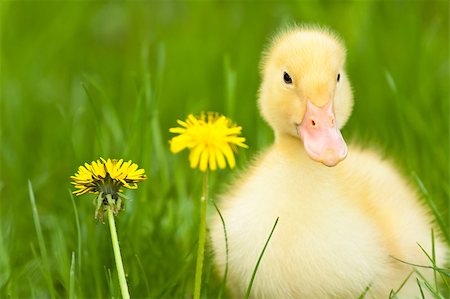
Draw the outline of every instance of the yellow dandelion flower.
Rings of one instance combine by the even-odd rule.
[[[138,165],[131,161],[123,162],[123,159],[118,160],[114,159],[110,159],[106,160],[100,157],[100,160],[92,161],[91,164],[85,163],[84,166],[80,166],[77,173],[73,176],[69,177],[75,182],[71,182],[77,190],[72,193],[75,195],[81,195],[87,193],[92,193],[97,194],[100,192],[113,194],[117,192],[122,192],[121,187],[132,189],[137,189],[137,183],[144,181],[146,178],[144,169],[138,169]]]
[[[187,148],[190,150],[189,159],[191,168],[199,168],[202,172],[206,172],[208,168],[213,171],[218,167],[222,169],[226,167],[227,161],[230,168],[235,168],[235,161],[234,152],[236,152],[238,147],[249,148],[245,143],[245,138],[241,136],[242,127],[235,125],[231,120],[224,116],[213,112],[203,113],[198,118],[191,114],[185,121],[179,120],[177,122],[181,127],[170,128],[170,132],[180,134],[171,139],[170,144],[170,148],[173,153],[177,153]]]
[[[90,162],[90,164],[86,163],[78,168],[77,173],[70,177],[73,181],[72,183],[76,189],[73,194],[77,196],[87,193],[99,194],[97,200],[96,219],[100,211],[102,204],[106,205],[110,204],[115,214],[122,209],[123,205],[121,198],[122,187],[133,189],[137,189],[137,183],[144,181],[146,178],[144,169],[139,169],[138,165],[131,161],[126,162],[122,159],[118,160],[114,159],[106,159],[100,158],[99,160]],[[103,220],[103,213],[101,215]]]

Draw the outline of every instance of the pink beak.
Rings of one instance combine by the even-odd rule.
[[[308,101],[307,103],[306,112],[302,122],[297,128],[298,133],[303,141],[306,152],[313,160],[320,162],[327,166],[331,167],[336,165],[346,157],[347,153],[347,146],[343,138],[341,133],[337,127],[335,122],[335,118],[331,101],[322,107],[317,107]]]

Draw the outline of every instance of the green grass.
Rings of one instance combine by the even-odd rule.
[[[0,297],[79,297],[118,297],[120,293],[108,228],[94,221],[94,207],[89,196],[71,199],[69,178],[81,163],[102,157],[121,157],[135,161],[147,171],[149,179],[127,195],[132,199],[116,220],[131,297],[170,298],[187,298],[193,291],[201,177],[200,172],[189,169],[186,154],[174,156],[168,150],[169,128],[189,113],[212,110],[226,114],[243,127],[251,149],[241,152],[238,158],[239,168],[243,168],[254,155],[273,141],[272,132],[260,117],[256,108],[256,97],[259,81],[258,64],[261,52],[271,35],[283,25],[294,22],[313,22],[329,26],[341,34],[348,48],[347,71],[352,82],[356,101],[353,115],[343,132],[346,139],[379,150],[383,155],[393,160],[432,208],[448,242],[450,226],[449,205],[449,9],[447,1],[350,1],[330,3],[326,1],[248,2],[196,1],[190,2],[136,1],[123,3],[100,1],[0,1],[1,83],[0,122]],[[221,279],[215,273],[207,255],[202,288],[204,298],[216,297],[221,289]],[[214,173],[210,179],[212,199],[231,177],[228,170]],[[208,214],[217,213],[211,205]],[[428,284],[420,283],[424,291]]]

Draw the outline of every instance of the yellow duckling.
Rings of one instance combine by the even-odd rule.
[[[252,298],[357,298],[370,286],[365,298],[388,298],[391,290],[397,290],[413,269],[398,259],[421,265],[431,265],[417,243],[431,254],[431,220],[426,209],[419,203],[417,194],[388,162],[384,161],[373,152],[346,145],[340,131],[350,116],[353,102],[351,87],[344,69],[345,49],[339,38],[327,30],[314,27],[297,27],[276,36],[262,61],[262,82],[259,95],[259,107],[262,115],[275,132],[275,143],[259,156],[247,172],[221,197],[219,207],[226,223],[229,249],[228,287],[237,298],[245,294],[255,265],[277,217],[279,221],[260,264],[252,290]],[[211,236],[216,265],[223,274],[226,262],[225,241],[221,220],[216,216],[211,223]],[[401,298],[413,298],[420,294],[414,274],[397,295]],[[437,239],[435,249],[438,262],[444,262],[448,248]],[[422,271],[423,275],[433,281],[431,272]]]

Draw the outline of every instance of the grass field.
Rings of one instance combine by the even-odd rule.
[[[273,141],[272,132],[260,117],[256,107],[256,97],[259,81],[258,64],[261,52],[271,35],[285,24],[311,22],[330,26],[342,36],[348,48],[347,69],[355,94],[355,110],[343,133],[346,139],[364,146],[377,148],[384,156],[393,160],[430,206],[447,241],[450,229],[449,200],[449,5],[447,1],[382,1],[302,2],[198,1],[187,2],[137,1],[123,3],[100,1],[0,1],[1,38],[0,219],[0,297],[21,298],[70,297],[120,297],[107,224],[95,223],[92,197],[71,198],[69,178],[83,162],[95,160],[100,156],[132,159],[147,171],[148,178],[136,191],[126,193],[132,199],[116,220],[131,297],[188,298],[193,290],[201,174],[189,168],[186,153],[175,156],[169,152],[169,128],[176,125],[176,120],[203,110],[214,110],[225,114],[241,125],[250,149],[239,152],[238,165],[241,170],[255,154]],[[210,258],[206,258],[203,283],[204,298],[216,298],[220,288],[220,279],[213,271]],[[215,172],[211,177],[211,194],[217,194],[230,178],[230,170]],[[36,207],[34,215],[32,207],[33,197]],[[216,213],[210,206],[208,213]]]

